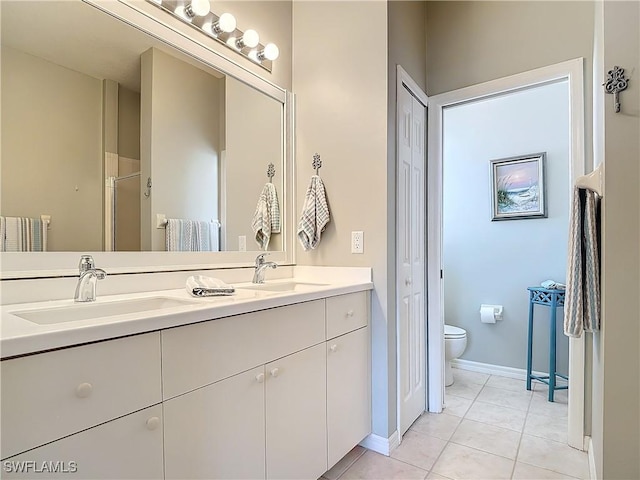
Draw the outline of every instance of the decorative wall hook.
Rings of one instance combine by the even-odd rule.
[[[275,167],[273,163],[269,163],[267,171],[267,175],[269,179],[269,182],[272,183],[272,180],[275,175]]]
[[[149,198],[151,193],[151,190],[152,182],[150,177],[149,176],[147,182],[146,187],[147,191],[143,193],[146,198]]]
[[[318,175],[318,171],[322,166],[322,161],[320,155],[317,153],[316,152],[313,156],[313,160],[312,165],[316,172],[316,175]]]
[[[621,109],[621,105],[619,101],[619,93],[628,87],[628,80],[624,76],[624,69],[614,65],[613,69],[608,71],[607,81],[603,85],[607,94],[614,94],[614,101],[615,113],[619,113]]]

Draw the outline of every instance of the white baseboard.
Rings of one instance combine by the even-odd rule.
[[[597,480],[597,475],[595,457],[592,438],[587,436],[588,440],[588,458],[589,464],[590,480]]]
[[[391,451],[395,449],[399,444],[399,436],[397,430],[388,438],[383,437],[373,434],[368,435],[360,444],[362,446],[368,449],[384,455],[389,456]]]
[[[500,376],[522,380],[526,380],[526,370],[517,368],[483,363],[461,359],[455,359],[450,362],[453,368]],[[532,374],[540,376],[547,375],[546,373],[536,371],[532,371]]]

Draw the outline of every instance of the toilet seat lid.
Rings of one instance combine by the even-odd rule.
[[[461,338],[466,337],[466,332],[464,329],[457,327],[445,324],[444,327],[444,333],[446,338]]]

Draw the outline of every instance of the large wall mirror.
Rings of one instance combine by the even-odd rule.
[[[187,220],[210,227],[204,251],[225,252],[259,250],[252,227],[256,205],[267,182],[276,193],[282,220],[281,230],[272,232],[266,249],[277,253],[285,250],[287,181],[286,94],[276,88],[266,93],[217,69],[191,52],[171,44],[82,1],[1,1],[2,43],[1,115],[2,165],[0,215],[4,217],[50,218],[46,233],[47,252],[161,252],[167,250],[167,220]],[[176,248],[188,252],[189,245]],[[268,170],[276,173],[269,179]]]

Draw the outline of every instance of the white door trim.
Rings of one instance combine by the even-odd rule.
[[[399,101],[401,89],[405,88],[427,108],[429,100],[426,94],[404,69],[399,65],[397,65],[396,102],[396,169],[398,164],[400,156],[399,149],[400,142],[397,140],[400,138],[399,127],[399,120],[401,116]],[[396,339],[397,381],[396,389],[397,397],[397,424],[398,442],[401,442],[401,388],[400,383],[401,379],[400,364],[400,322],[396,321]],[[399,291],[396,284],[394,287],[394,293],[396,300],[396,319],[399,319]],[[396,267],[400,253],[399,251],[400,247],[396,243]],[[396,180],[396,214],[399,203],[397,196],[398,187]],[[428,379],[428,368],[425,368],[425,373]],[[423,283],[428,292],[428,286],[426,282]],[[396,269],[396,283],[398,281]],[[426,119],[428,120],[428,107]],[[425,345],[427,341],[425,338]]]
[[[442,128],[443,108],[559,81],[567,80],[569,84],[571,141],[570,154],[570,181],[573,186],[577,177],[585,173],[584,58],[579,58],[430,97],[428,113],[428,169],[427,173],[428,209],[427,237],[428,293],[428,399],[430,412],[440,412],[443,406],[444,394],[443,370],[444,366],[443,330],[444,326],[443,311],[443,291],[441,279],[442,257],[442,164],[443,160],[442,141]],[[584,390],[585,356],[584,336],[578,339],[570,339],[569,380],[569,445],[579,449],[584,449]]]

